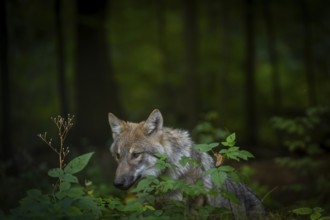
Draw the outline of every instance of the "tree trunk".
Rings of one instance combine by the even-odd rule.
[[[270,3],[271,0],[265,0],[263,1],[264,11],[263,9],[266,29],[268,49],[270,63],[272,67],[272,72],[271,76],[272,80],[272,85],[273,107],[273,114],[278,114],[281,112],[282,106],[282,97],[280,87],[280,76],[278,66],[278,56],[276,48],[275,32],[274,27],[273,19],[271,10]]]
[[[254,4],[253,0],[245,0],[245,14],[246,28],[245,32],[246,44],[246,58],[245,69],[246,73],[245,84],[245,101],[246,101],[244,110],[246,115],[246,126],[247,138],[248,144],[253,145],[257,145],[258,128],[258,124],[256,112],[256,104],[255,87],[256,89],[255,80],[255,38],[254,15]]]
[[[104,145],[109,137],[110,132],[107,117],[108,112],[112,112],[121,116],[121,110],[117,92],[116,84],[114,80],[114,73],[111,61],[109,42],[105,26],[107,7],[107,1],[103,0],[92,1],[93,3],[77,0],[76,2],[78,9],[77,39],[76,54],[76,94],[77,98],[76,109],[78,135],[83,144],[91,144]]]
[[[186,96],[185,96],[182,104],[184,107],[187,118],[187,122],[188,126],[193,126],[196,122],[197,118],[198,110],[197,100],[199,95],[197,86],[198,78],[198,36],[197,13],[197,4],[195,0],[183,0],[184,14],[184,42],[185,50],[184,54],[185,60],[185,77],[186,81],[184,86],[185,88]]]
[[[172,105],[173,101],[173,97],[176,97],[171,85],[170,77],[169,76],[172,72],[170,69],[170,64],[168,48],[166,37],[166,20],[165,16],[166,8],[166,1],[164,0],[159,0],[157,1],[156,2],[156,8],[157,30],[158,48],[159,46],[160,53],[162,57],[162,63],[161,67],[163,68],[162,71],[164,71],[164,75],[165,75],[163,84],[162,89],[161,95],[163,95],[162,100],[162,105],[161,107],[162,111],[169,113],[169,112],[173,111]]]
[[[8,64],[8,48],[7,21],[6,4],[6,0],[0,1],[0,46],[1,46],[0,50],[0,54],[1,88],[1,100],[2,104],[1,113],[2,118],[1,137],[1,145],[0,149],[1,153],[1,161],[9,163],[9,168],[5,171],[9,175],[14,175],[17,173],[17,169],[14,158],[13,151],[13,147],[11,137],[11,121],[12,115],[11,117],[12,108],[11,110],[10,83],[10,78]]]
[[[69,113],[68,102],[68,97],[69,95],[67,91],[67,83],[65,71],[65,47],[63,31],[62,22],[62,0],[56,0],[55,3],[55,17],[56,25],[55,23],[56,31],[57,48],[58,70],[58,88],[60,104],[60,111],[63,117],[67,117],[65,116]]]
[[[299,1],[301,9],[302,15],[303,32],[304,48],[304,56],[305,72],[306,76],[307,86],[309,105],[313,106],[317,104],[317,97],[315,83],[315,77],[313,67],[313,59],[312,42],[312,38],[311,33],[312,35],[310,20],[310,15],[308,10],[308,6],[306,0],[302,0],[300,1]]]
[[[221,86],[219,95],[220,99],[219,112],[221,112],[221,117],[226,117],[227,114],[228,116],[227,110],[222,107],[225,106],[229,105],[230,99],[228,95],[228,91],[232,90],[231,89],[230,83],[228,81],[229,75],[231,71],[230,65],[232,57],[232,41],[233,43],[231,36],[232,35],[231,31],[229,8],[230,2],[226,1],[222,1],[224,2],[221,2],[220,15],[222,29],[224,34],[223,35],[223,39],[221,43],[221,51],[220,51],[222,66],[221,64],[220,75],[220,82],[217,82],[218,84],[221,83]]]

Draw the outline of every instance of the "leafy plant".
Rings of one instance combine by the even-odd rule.
[[[205,152],[211,151],[215,155],[216,161],[216,166],[206,171],[205,175],[209,175],[215,184],[215,189],[206,189],[201,180],[196,180],[193,184],[189,184],[179,179],[176,180],[164,175],[158,178],[154,176],[149,176],[139,181],[136,185],[130,192],[131,198],[124,201],[115,196],[99,197],[94,196],[94,187],[91,181],[86,181],[82,185],[76,175],[86,167],[94,153],[92,152],[81,155],[68,162],[66,160],[69,154],[69,149],[65,144],[66,137],[73,124],[72,119],[74,117],[69,115],[67,120],[59,116],[53,120],[58,129],[59,143],[57,146],[53,146],[52,139],[47,139],[47,133],[38,136],[58,155],[59,167],[48,170],[48,176],[56,179],[51,191],[46,194],[39,189],[32,189],[27,191],[25,197],[20,201],[20,205],[11,211],[10,215],[6,216],[0,212],[0,217],[11,219],[101,219],[135,219],[139,218],[148,219],[171,219],[175,218],[192,219],[208,219],[214,217],[221,217],[221,219],[230,219],[230,212],[223,208],[218,208],[210,206],[195,206],[189,204],[197,199],[201,196],[215,196],[219,194],[230,199],[235,202],[238,202],[236,197],[224,189],[218,190],[223,184],[228,177],[238,181],[238,176],[234,167],[227,165],[223,165],[224,159],[245,160],[253,157],[252,154],[236,146],[236,134],[229,135],[223,142],[219,143],[202,144],[194,146],[198,151]],[[166,155],[156,155],[158,158],[157,168],[161,170],[166,169],[170,169],[173,165],[168,162]],[[190,164],[197,166],[202,166],[199,162],[187,157],[182,157],[179,164],[183,166]],[[171,200],[165,199],[171,191],[180,191],[182,195],[182,200]],[[222,149],[218,149],[221,143]]]
[[[292,210],[292,214],[293,213],[300,216],[309,216],[309,219],[312,220],[330,220],[330,216],[323,216],[324,209],[323,209],[319,207],[311,208],[306,207],[302,207],[300,208],[299,208]]]
[[[219,117],[218,113],[213,111],[212,111],[205,114],[202,121],[199,123],[197,125],[194,129],[194,133],[196,133],[197,139],[199,143],[206,143],[206,144],[215,142],[219,142],[219,141],[224,139],[225,137],[229,135],[229,132],[223,129],[216,126],[215,127],[215,122]]]
[[[48,172],[49,177],[58,178],[57,182],[53,186],[53,191],[50,193],[44,193],[37,189],[28,190],[25,197],[20,201],[20,206],[12,210],[9,218],[18,219],[57,219],[83,216],[93,218],[99,218],[101,215],[101,207],[98,203],[97,200],[90,196],[79,183],[78,179],[75,175],[86,167],[93,153],[88,153],[75,158],[65,165],[65,159],[69,153],[69,148],[65,146],[65,140],[72,125],[73,116],[68,115],[67,119],[63,118],[59,116],[53,119],[58,129],[59,143],[58,147],[53,146],[52,139],[47,140],[47,132],[42,135],[37,135],[58,155],[59,161],[59,168],[50,169]]]
[[[325,147],[330,147],[326,145],[330,140],[326,133],[329,132],[327,127],[323,125],[325,117],[328,112],[328,108],[324,107],[314,107],[306,110],[305,115],[300,117],[291,118],[277,117],[273,117],[272,122],[273,126],[280,131],[284,139],[284,144],[290,153],[290,155],[286,157],[281,157],[276,159],[277,163],[282,166],[293,169],[296,175],[307,179],[303,184],[299,184],[291,187],[290,189],[299,191],[304,190],[304,192],[312,192],[313,196],[314,197],[305,202],[315,205],[321,202],[327,198],[330,192],[326,179],[329,179],[329,174],[326,167],[326,160],[322,157],[325,155],[324,148],[321,147],[321,143],[325,143]]]
[[[229,212],[228,210],[209,206],[201,206],[193,207],[193,212],[191,207],[186,205],[185,202],[193,201],[200,196],[216,196],[219,192],[223,196],[237,203],[238,199],[231,193],[226,190],[223,186],[224,181],[229,177],[235,181],[239,181],[239,178],[234,167],[227,165],[222,165],[223,158],[239,160],[241,159],[246,160],[253,157],[252,154],[236,146],[236,134],[230,134],[222,144],[224,149],[218,151],[214,150],[220,145],[219,143],[201,144],[195,145],[194,148],[202,152],[212,151],[214,155],[218,155],[216,162],[217,166],[206,171],[204,175],[210,175],[215,185],[215,189],[206,189],[201,180],[197,180],[192,184],[188,184],[179,179],[177,180],[171,178],[167,176],[162,176],[159,178],[152,176],[148,176],[140,181],[132,191],[132,192],[136,193],[136,200],[132,203],[136,205],[136,201],[139,201],[138,204],[148,204],[144,208],[144,212],[139,212],[142,217],[158,215],[157,216],[172,218],[175,216],[187,219],[196,218],[206,219],[211,216],[222,216],[225,220]],[[182,201],[169,201],[167,199],[165,205],[163,198],[171,191],[180,191],[182,194]],[[168,163],[165,155],[156,155],[160,158],[157,165],[159,169],[171,168],[173,165]],[[179,163],[183,166],[189,163],[197,166],[201,166],[198,161],[186,157],[182,157]],[[221,188],[220,192],[217,190]]]

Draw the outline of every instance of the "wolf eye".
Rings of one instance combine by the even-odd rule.
[[[133,159],[135,159],[139,157],[142,153],[143,152],[134,152],[131,154]]]

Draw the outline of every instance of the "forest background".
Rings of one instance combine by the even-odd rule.
[[[106,113],[111,112],[123,119],[133,121],[143,121],[154,108],[159,108],[164,116],[166,126],[186,129],[194,132],[195,127],[210,115],[215,126],[237,134],[239,143],[256,156],[256,160],[251,162],[255,169],[254,179],[268,186],[268,190],[305,181],[312,181],[311,186],[317,187],[318,182],[313,182],[311,176],[300,179],[288,166],[280,169],[274,158],[285,156],[304,157],[325,161],[329,158],[330,143],[329,138],[330,131],[328,114],[326,110],[315,126],[304,130],[302,142],[314,144],[322,153],[310,155],[309,150],[303,149],[293,152],[284,143],[287,136],[277,130],[282,124],[282,131],[289,119],[274,123],[273,117],[304,118],[308,109],[319,106],[325,109],[330,104],[330,2],[325,0],[297,0],[293,1],[251,0],[220,1],[214,0],[156,0],[124,0],[70,1],[56,0],[48,1],[36,0],[32,1],[4,0],[1,4],[1,157],[2,199],[9,201],[3,208],[12,208],[30,185],[40,184],[35,177],[57,162],[36,135],[44,131],[55,132],[50,119],[59,115],[65,116],[69,113],[75,115],[75,125],[68,139],[71,150],[77,153],[96,151],[96,159],[92,166],[100,167],[100,171],[90,171],[104,184],[111,188],[115,165],[108,149],[111,142],[111,136]],[[288,195],[285,190],[276,189],[279,199],[278,204],[293,203],[301,194],[298,187]],[[300,170],[313,167],[313,159],[300,166]],[[319,205],[329,206],[329,195]],[[311,140],[304,140],[310,134],[314,134]],[[17,187],[7,191],[9,185]],[[322,173],[320,168],[313,173]],[[286,131],[291,137],[294,132]],[[310,195],[316,194],[310,189]]]

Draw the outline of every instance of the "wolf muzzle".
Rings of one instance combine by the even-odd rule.
[[[135,180],[134,176],[124,176],[116,178],[115,178],[114,182],[114,186],[120,189],[125,190],[129,189],[136,181],[136,180],[140,178],[136,178]]]

